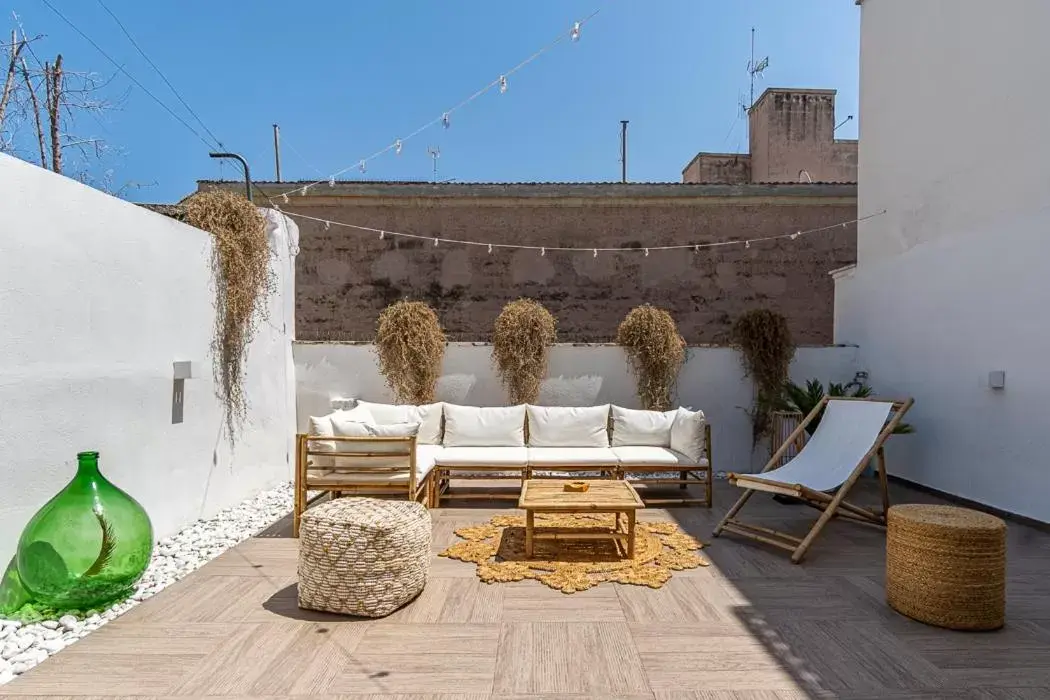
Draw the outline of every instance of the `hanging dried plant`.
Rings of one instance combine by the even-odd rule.
[[[788,379],[788,370],[795,353],[795,346],[785,317],[781,314],[765,309],[755,309],[742,314],[735,322],[732,330],[733,342],[741,352],[745,373],[751,377],[755,387],[755,399],[750,413],[753,430],[753,447],[763,437],[769,434],[771,423],[771,413],[779,407],[784,386]]]
[[[542,380],[547,371],[549,348],[556,341],[557,321],[543,305],[533,300],[523,298],[507,303],[495,321],[493,339],[493,360],[501,380],[508,392],[511,404],[533,403],[537,400]]]
[[[382,310],[378,320],[375,347],[381,372],[399,403],[418,404],[434,402],[436,384],[439,377],[446,344],[446,339],[435,311],[423,301],[398,301]]]
[[[678,375],[685,359],[685,342],[679,333],[675,321],[668,312],[646,304],[630,311],[618,328],[617,341],[627,355],[632,372],[636,377],[638,394],[643,408],[650,410],[670,410]]]
[[[223,405],[226,427],[233,444],[247,414],[248,404],[244,389],[244,372],[248,348],[254,337],[259,323],[267,318],[267,300],[276,288],[276,280],[270,264],[270,252],[265,227],[265,219],[256,207],[243,196],[228,191],[217,190],[196,193],[185,202],[186,222],[211,234],[214,240],[211,263],[215,289],[215,327],[212,345],[213,371],[217,395]]]

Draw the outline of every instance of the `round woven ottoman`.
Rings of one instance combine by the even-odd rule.
[[[380,617],[390,614],[416,597],[424,588],[428,575],[431,552],[431,518],[425,507],[415,502],[346,497],[335,499],[308,510],[302,516],[300,534],[298,568],[298,603],[300,608],[369,617]]]
[[[931,625],[958,630],[989,630],[1001,628],[1005,623],[1006,525],[1000,518],[966,508],[938,505],[907,504],[891,507],[888,512],[886,572],[887,603],[894,609],[906,616]]]

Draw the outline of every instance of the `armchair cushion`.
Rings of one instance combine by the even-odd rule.
[[[643,446],[670,447],[672,426],[677,411],[666,411],[666,412],[629,409],[613,405],[611,410],[613,426],[611,443],[613,447],[622,446]]]
[[[458,466],[525,467],[527,463],[528,451],[526,447],[444,447],[436,456],[436,464],[440,466]]]
[[[684,454],[668,448],[649,446],[618,446],[611,448],[618,459],[621,467],[642,466],[666,466],[671,469],[691,466],[707,466],[707,460],[694,461]]]
[[[402,405],[374,403],[359,400],[355,406],[369,412],[372,417],[369,421],[378,425],[412,423],[419,423],[420,427],[417,436],[417,443],[434,445],[441,444],[443,402],[419,405]]]
[[[531,467],[542,466],[546,467],[561,466],[578,466],[582,465],[615,467],[619,463],[614,451],[607,447],[532,447],[531,442],[528,451],[528,460]]]
[[[609,416],[609,404],[590,407],[552,407],[528,405],[526,409],[528,421],[528,447],[547,448],[565,447],[590,448],[607,448],[609,444],[608,430]]]
[[[443,442],[444,447],[524,447],[525,405],[506,407],[476,407],[462,406],[444,403],[445,427]]]
[[[698,464],[707,457],[705,439],[705,430],[706,420],[702,411],[692,411],[681,406],[675,413],[671,428],[670,448],[675,451],[684,455],[694,463]]]

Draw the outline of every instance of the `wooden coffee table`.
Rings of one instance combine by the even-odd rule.
[[[524,482],[519,500],[518,507],[526,511],[526,556],[530,558],[534,555],[534,539],[608,539],[626,543],[627,558],[634,558],[636,512],[645,507],[637,492],[626,480],[588,480],[589,490],[582,492],[564,491],[564,484],[574,480],[529,479]],[[536,513],[610,513],[616,515],[614,526],[605,531],[584,531],[576,532],[571,529],[555,529],[535,531],[535,517]],[[621,515],[625,515],[626,527],[621,530]]]

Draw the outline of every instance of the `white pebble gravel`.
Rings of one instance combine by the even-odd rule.
[[[149,598],[237,544],[271,525],[292,510],[293,490],[289,482],[256,496],[220,513],[212,519],[198,521],[172,536],[156,543],[151,562],[131,598],[105,610],[88,610],[81,621],[71,614],[57,619],[28,624],[12,620],[0,620],[0,685],[7,683],[54,654]]]

